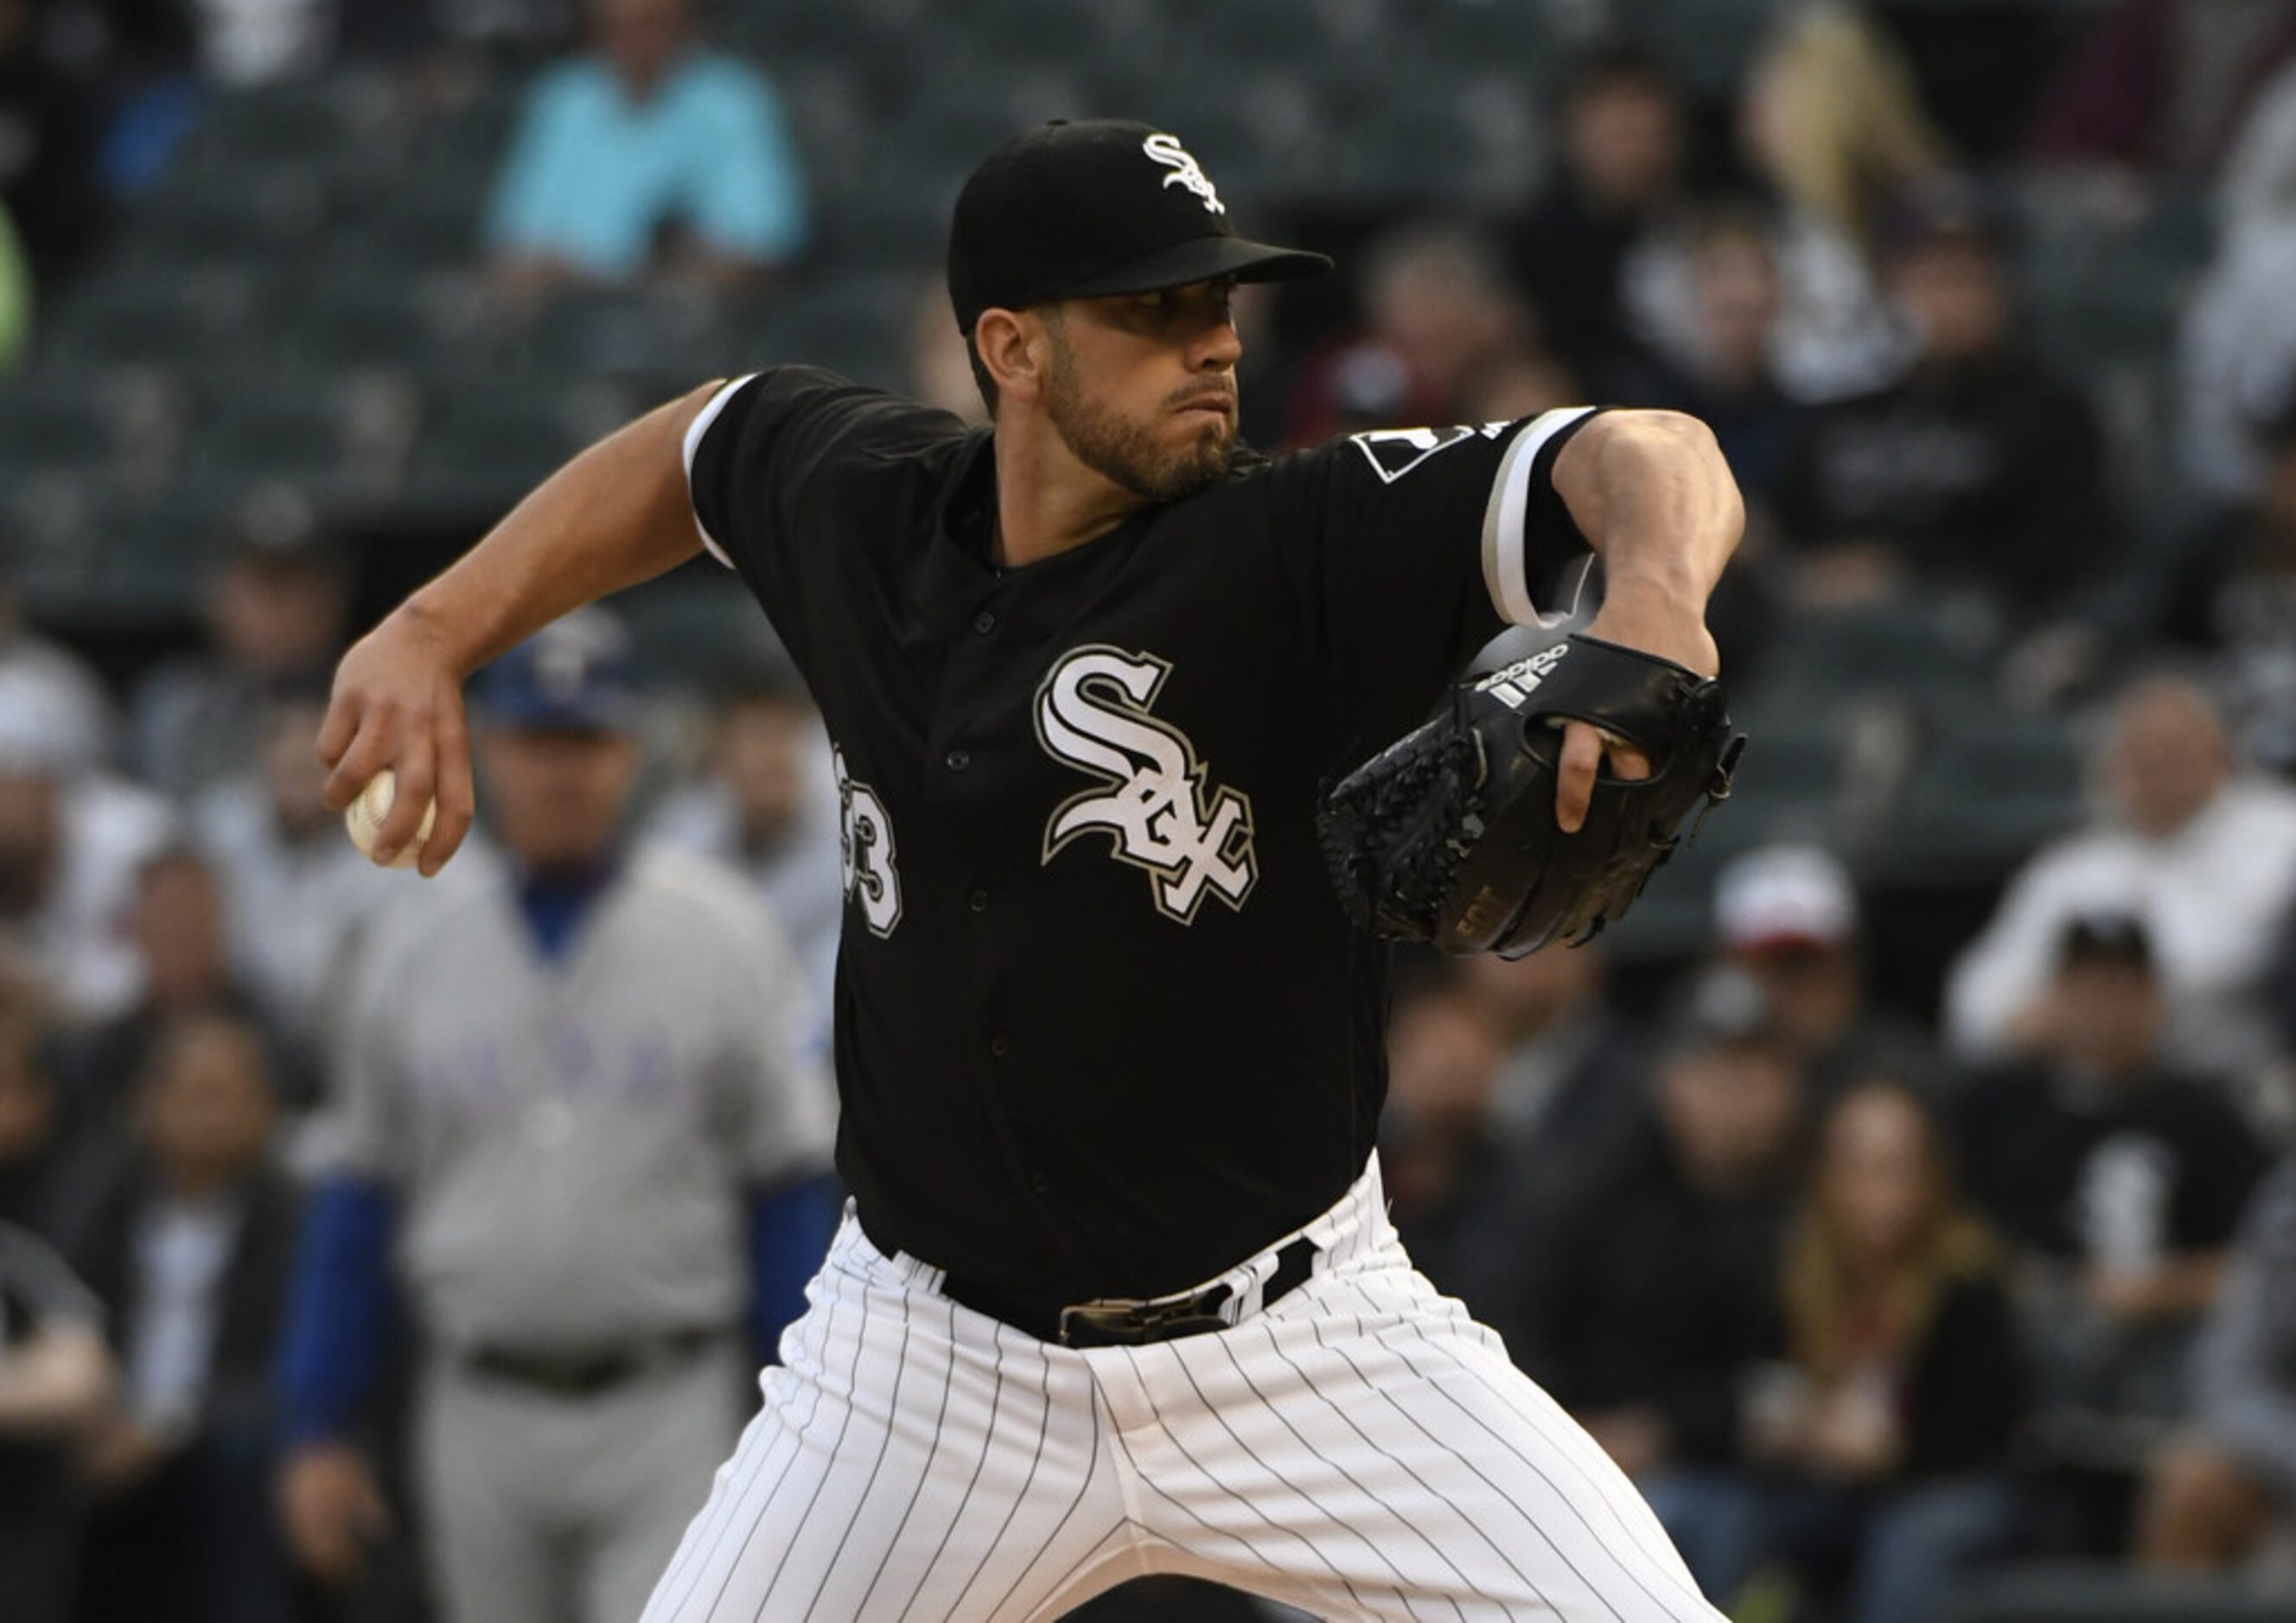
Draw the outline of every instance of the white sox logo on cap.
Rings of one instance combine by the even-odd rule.
[[[1225,215],[1226,208],[1197,160],[1183,147],[1176,135],[1160,132],[1149,135],[1143,143],[1143,152],[1155,162],[1170,169],[1161,184],[1165,186],[1182,185],[1201,199],[1208,212]]]

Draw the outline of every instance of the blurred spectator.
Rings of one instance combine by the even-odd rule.
[[[337,0],[194,0],[190,9],[194,26],[199,65],[204,77],[220,87],[234,90],[311,74],[326,64],[335,47],[338,26]]]
[[[257,1006],[233,976],[226,936],[226,898],[221,875],[199,851],[176,845],[161,850],[143,865],[137,877],[130,929],[139,963],[139,992],[135,1003],[72,1044],[70,1070],[77,1086],[76,1136],[98,1142],[124,1142],[132,1120],[135,1088],[149,1070],[155,1046],[170,1028],[194,1015],[229,1013],[253,1023]],[[298,1074],[283,1079],[300,1103],[309,1102],[310,1078]]]
[[[136,1154],[105,1192],[71,1250],[81,1275],[109,1310],[108,1332],[122,1376],[113,1402],[86,1440],[82,1470],[97,1496],[80,1587],[78,1623],[137,1623],[162,1616],[189,1623],[277,1623],[285,1617],[286,1568],[269,1508],[275,1427],[268,1386],[297,1224],[299,1192],[268,1158],[276,1111],[262,1035],[228,1015],[207,1013],[174,1024],[155,1046],[135,1116]]]
[[[666,795],[649,825],[650,835],[738,869],[750,877],[799,955],[817,1010],[809,1023],[811,1039],[825,1043],[844,898],[835,773],[829,740],[799,674],[783,660],[759,663],[721,696],[709,776]]]
[[[1423,223],[1398,228],[1374,244],[1363,283],[1365,319],[1363,331],[1337,340],[1307,359],[1288,406],[1283,439],[1292,446],[1317,443],[1341,433],[1398,425],[1447,424],[1465,421],[1467,402],[1483,373],[1535,351],[1532,318],[1510,284],[1496,255],[1475,234],[1459,225]]]
[[[1612,1007],[1606,992],[1607,960],[1598,945],[1543,951],[1513,961],[1486,954],[1463,963],[1464,987],[1505,1047],[1490,1108],[1498,1128],[1518,1149],[1519,1159],[1584,1154],[1639,1122],[1647,1106],[1648,1045]]]
[[[1833,399],[1876,387],[1900,369],[1913,345],[1906,324],[1882,299],[1873,271],[1877,230],[1897,197],[1942,175],[1943,146],[1922,109],[1910,71],[1891,42],[1854,8],[1824,4],[1794,11],[1750,72],[1741,108],[1741,138],[1754,168],[1767,182],[1784,209],[1776,249],[1784,299],[1773,348],[1780,381],[1798,398]]]
[[[484,675],[480,764],[505,863],[447,886],[419,887],[362,944],[336,1087],[334,1168],[311,1198],[282,1361],[291,1444],[281,1501],[298,1556],[321,1579],[348,1580],[366,1562],[383,1511],[372,1467],[347,1438],[377,1378],[395,1272],[426,1335],[426,1368],[414,1422],[429,1558],[445,1615],[458,1619],[636,1617],[738,1430],[742,1377],[768,1356],[825,1248],[833,1217],[824,1176],[833,1128],[824,1080],[797,1054],[800,971],[765,910],[726,873],[687,853],[627,846],[620,834],[639,765],[623,637],[602,610],[559,619]]]
[[[2268,465],[2279,450],[2279,426],[2296,400],[2296,312],[2283,295],[2296,273],[2296,209],[2258,220],[2229,234],[2186,301],[2178,340],[2178,429],[2183,475],[2199,497],[2226,506],[2255,501],[2269,479]]]
[[[1763,1384],[1750,1419],[1752,1449],[1784,1477],[1773,1535],[1805,1579],[1848,1592],[1848,1623],[1927,1623],[1956,1570],[2005,1546],[2016,1509],[2005,1475],[2012,1438],[2023,1409],[2022,1374],[2013,1323],[1993,1242],[1955,1190],[1941,1128],[1919,1094],[1898,1082],[1870,1079],[1842,1094],[1820,1124],[1808,1201],[1787,1248],[1783,1300],[1792,1360]]]
[[[34,314],[31,270],[4,202],[0,204],[0,373],[4,373],[19,359],[29,344]]]
[[[1534,1237],[1527,1226],[1519,1194],[1566,1179],[1576,1168],[1611,1153],[1647,1121],[1650,1046],[1611,1006],[1605,994],[1605,962],[1598,947],[1543,950],[1512,962],[1487,954],[1462,963],[1443,1017],[1406,1029],[1399,1012],[1390,1031],[1410,1040],[1396,1049],[1390,1094],[1417,1097],[1439,1080],[1446,1058],[1456,1086],[1445,1091],[1458,1103],[1450,1174],[1423,1216],[1395,1201],[1408,1248],[1423,1270],[1486,1320],[1509,1299]],[[1397,1105],[1393,1125],[1407,1138],[1425,1106]],[[1488,1051],[1496,1058],[1488,1069],[1480,1057]]]
[[[2259,97],[2227,160],[2215,209],[2222,228],[2214,258],[2185,302],[2178,344],[2181,399],[2177,414],[2184,475],[2208,500],[2245,504],[2261,496],[2270,475],[2268,464],[2283,452],[2288,419],[2296,409],[2296,307],[2284,295],[2296,272],[2296,62],[2289,62]]]
[[[1454,977],[1446,976],[1397,999],[1389,1028],[1389,1097],[1381,1128],[1380,1160],[1393,1220],[1419,1270],[1447,1293],[1464,1296],[1456,1252],[1461,1234],[1471,1231],[1513,1187],[1520,1171],[1510,1162],[1491,1108],[1505,1051],[1497,1030]]]
[[[1677,203],[1683,167],[1685,113],[1680,89],[1661,57],[1637,45],[1620,44],[1598,50],[1576,65],[1562,92],[1556,173],[1546,189],[1506,230],[1509,257],[1552,348],[1571,373],[1600,386],[1637,347],[1628,305],[1636,252],[1665,222]]]
[[[259,1004],[275,1028],[303,1052],[315,1052],[321,1041],[343,951],[357,928],[405,890],[406,880],[369,862],[346,839],[341,820],[321,799],[326,775],[313,747],[325,710],[326,689],[308,678],[277,686],[265,705],[264,742],[255,770],[217,783],[194,801],[191,820],[194,837],[222,880],[233,979]]]
[[[70,1439],[96,1418],[107,1399],[113,1372],[102,1335],[102,1314],[95,1299],[49,1247],[24,1230],[0,1222],[0,1616],[13,1623],[68,1623],[78,1554],[78,1506],[71,1490]]]
[[[1512,1297],[1490,1315],[1517,1363],[1570,1411],[1644,1490],[1705,1593],[1725,1602],[1746,1578],[1759,1549],[1759,1497],[1743,1471],[1742,1392],[1758,1365],[1779,1352],[1775,1271],[1803,1125],[1803,1085],[1789,1054],[1766,1034],[1759,989],[1742,982],[1710,988],[1670,1041],[1656,1071],[1655,1109],[1646,1127],[1525,1197],[1521,1230],[1532,1238]]]
[[[774,90],[755,68],[696,46],[685,0],[592,0],[595,53],[548,71],[532,88],[491,205],[486,233],[499,278],[512,292],[531,292],[565,283],[631,283],[656,268],[717,283],[751,278],[791,262],[805,246],[808,227],[802,174]]]
[[[1786,393],[1778,378],[1775,345],[1783,301],[1779,267],[1769,226],[1764,217],[1747,209],[1726,209],[1710,214],[1666,253],[1689,283],[1677,318],[1654,333],[1652,352],[1616,373],[1615,394],[1620,404],[1683,410],[1699,416],[1712,428],[1737,480],[1751,502],[1766,511],[1775,503],[1786,463],[1807,428],[1807,409]]]
[[[2226,721],[2242,757],[2285,776],[2296,776],[2296,394],[2258,435],[2267,460],[2259,494],[2216,519],[2205,533],[2178,550],[2159,610],[2158,630],[2171,643],[2211,659],[2212,686],[2222,695]]]
[[[2259,1190],[2244,1217],[2218,1299],[2199,1346],[2194,1429],[2155,1463],[2139,1522],[2136,1554],[2148,1566],[2208,1570],[2232,1565],[2255,1552],[2276,1521],[2296,1513],[2296,1160],[2284,1160]]]
[[[2110,167],[2163,180],[2189,181],[2210,174],[2234,136],[2256,93],[2296,50],[2296,4],[2288,0],[2122,0],[2045,94],[2027,145],[2028,157],[2041,165]]]
[[[2262,495],[2296,399],[2296,309],[2284,295],[2296,272],[2296,62],[2284,66],[2257,102],[2226,164],[2215,209],[2222,228],[2215,255],[2185,305],[2178,342],[2178,431],[2184,475],[2206,499],[2226,504],[2250,503]]]
[[[0,1005],[0,1222],[53,1239],[56,1235],[62,1199],[68,1192],[63,1180],[67,1134],[64,1104],[44,1049],[44,1034],[36,1015],[25,1008]]]
[[[67,6],[45,4],[37,0],[0,0],[0,202],[20,234],[36,284],[45,290],[57,285],[93,246],[103,219],[94,171],[101,126],[98,99],[91,79],[86,20]]]
[[[987,406],[972,373],[969,340],[955,325],[944,282],[938,275],[921,282],[910,314],[907,389],[911,396],[921,403],[943,409],[978,427],[988,422]]]
[[[2077,919],[2062,931],[2038,1057],[1979,1082],[1964,1098],[1957,1127],[1970,1193],[2016,1250],[2021,1305],[2040,1357],[2044,1402],[2058,1414],[2143,1420],[2177,1417],[2185,1405],[2185,1355],[2192,1328],[2215,1299],[2225,1255],[2242,1210],[2265,1168],[2265,1152],[2221,1093],[2177,1075],[2161,1051],[2165,996],[2144,926],[2125,914]]]
[[[2188,682],[2160,677],[2134,684],[2117,702],[2095,774],[2103,807],[2092,824],[2043,848],[2010,883],[1992,920],[1952,966],[1946,988],[1947,1032],[1964,1056],[1990,1060],[2046,1045],[2056,1025],[2049,990],[2067,925],[2097,912],[2129,912],[2144,921],[2169,1007],[2163,1056],[2184,1070],[2243,1076],[2271,1060],[2276,1048],[2257,994],[2296,886],[2296,792],[2241,772],[2212,699]]]
[[[259,766],[268,694],[274,684],[300,676],[323,681],[344,639],[349,585],[343,561],[300,497],[283,491],[259,496],[239,515],[234,552],[209,586],[204,605],[209,647],[198,656],[164,665],[146,679],[135,695],[133,719],[135,761],[139,775],[166,793],[184,799],[223,778]]]
[[[24,619],[12,570],[0,559],[0,710],[20,707],[41,717],[43,731],[52,737],[62,765],[74,770],[99,767],[110,762],[119,733],[118,718],[102,682],[81,658],[62,644],[37,632]]]
[[[45,709],[34,694],[0,687],[0,937],[48,984],[63,1020],[78,1023],[104,1020],[131,1005],[139,995],[142,969],[126,928],[138,872],[145,860],[168,840],[174,820],[170,807],[151,792],[101,773],[76,769],[86,741],[62,732],[70,720]]]
[[[1555,408],[1583,404],[1587,397],[1574,374],[1555,357],[1537,349],[1521,349],[1504,356],[1472,373],[1459,400],[1459,417],[1466,422],[1507,422],[1537,416]]]
[[[1887,280],[1891,295],[1914,321],[1919,345],[1903,377],[1876,391],[1821,407],[1783,483],[1779,516],[1798,553],[1800,595],[1819,604],[1954,588],[1976,591],[2028,620],[2080,586],[2094,586],[2115,551],[2101,435],[2087,399],[2017,343],[2001,243],[1983,202],[1956,187],[1901,200],[1888,227]]]
[[[581,0],[447,0],[432,7],[440,33],[459,44],[495,47],[515,53],[562,46],[577,32],[582,12]]]
[[[1717,938],[1727,961],[1761,984],[1779,1038],[1804,1069],[1814,1099],[1824,1101],[1855,1081],[1881,1073],[1929,1083],[1938,1068],[1930,1045],[1917,1028],[1870,1011],[1857,899],[1849,876],[1836,857],[1818,847],[1782,845],[1750,851],[1732,860],[1717,877],[1714,905]]]

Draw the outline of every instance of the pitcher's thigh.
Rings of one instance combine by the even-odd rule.
[[[749,1623],[787,1617],[826,1623],[1022,1619],[1095,1556],[1121,1522],[1120,1495],[1096,1423],[1089,1380],[1079,1368],[1062,1368],[1043,1345],[935,1298],[874,1291],[824,1302],[813,1354],[767,1374],[766,1400],[655,1589],[644,1623]]]
[[[1172,1402],[1170,1374],[1149,1371],[1169,1413],[1170,1445],[1152,1449],[1160,1509],[1152,1529],[1160,1538],[1226,1569],[1240,1586],[1340,1617],[1534,1619],[1547,1623],[1718,1623],[1644,1503],[1590,1438],[1506,1360],[1496,1339],[1428,1291],[1425,1300],[1387,1282],[1358,1302],[1354,1286],[1336,1281],[1263,1324],[1181,1343],[1181,1401]]]

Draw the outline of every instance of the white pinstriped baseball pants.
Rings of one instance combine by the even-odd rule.
[[[1243,1317],[1228,1330],[1144,1347],[1071,1349],[1045,1343],[941,1297],[937,1269],[874,1250],[849,1214],[763,1383],[764,1402],[657,1586],[642,1623],[986,1623],[1051,1619],[1132,1577],[1158,1572],[1208,1577],[1333,1619],[1719,1623],[1638,1493],[1580,1428],[1507,1360],[1498,1340],[1414,1271],[1388,1222],[1375,1165],[1338,1205],[1303,1231],[1321,1247],[1312,1278],[1265,1311],[1253,1311],[1281,1241],[1231,1274]]]

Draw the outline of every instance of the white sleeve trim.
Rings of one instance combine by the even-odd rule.
[[[1558,434],[1597,409],[1587,406],[1554,408],[1529,422],[1519,430],[1502,458],[1487,507],[1483,532],[1482,558],[1485,578],[1495,609],[1506,622],[1519,626],[1550,627],[1569,616],[1569,607],[1552,614],[1543,612],[1530,593],[1526,564],[1527,528],[1533,498],[1531,481],[1540,451]]]
[[[689,490],[689,504],[691,510],[691,484],[693,464],[701,440],[734,393],[759,374],[753,373],[727,382],[714,394],[687,429],[683,439],[682,456]],[[733,560],[701,522],[696,512],[695,527],[706,549],[722,564],[733,568]]]

